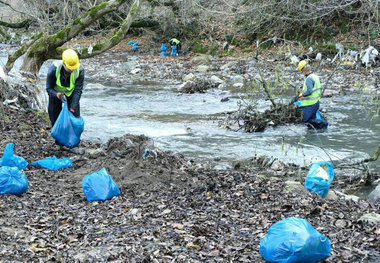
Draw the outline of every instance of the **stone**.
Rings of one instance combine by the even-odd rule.
[[[196,76],[192,73],[187,74],[184,78],[185,83],[186,82],[194,79],[195,77]]]
[[[374,213],[367,213],[369,214],[365,214],[358,219],[359,222],[375,223],[376,224],[380,222],[380,214]]]
[[[284,163],[277,159],[272,163],[271,168],[272,170],[279,171],[284,170],[285,165],[284,164]]]
[[[304,195],[309,194],[309,191],[300,183],[296,181],[286,181],[285,183],[286,185],[284,191],[288,193],[292,193],[291,192],[298,194]]]
[[[210,67],[203,65],[201,65],[197,67],[197,71],[200,72],[204,72],[208,71],[208,68]]]
[[[338,200],[338,197],[334,191],[330,189],[325,197],[326,200],[330,200],[334,201]]]
[[[380,197],[380,184],[369,194],[368,198],[374,201],[378,200]]]

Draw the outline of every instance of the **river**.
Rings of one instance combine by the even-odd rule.
[[[330,123],[328,130],[308,130],[304,125],[289,125],[270,128],[263,132],[250,134],[239,132],[229,131],[219,127],[215,117],[236,109],[241,96],[245,95],[240,89],[210,90],[204,94],[182,94],[178,92],[179,84],[170,84],[162,82],[138,82],[118,85],[104,81],[95,81],[89,74],[87,83],[100,83],[106,87],[102,89],[84,89],[81,101],[81,114],[85,121],[85,130],[82,138],[105,143],[110,137],[121,136],[126,133],[137,134],[143,134],[154,139],[156,146],[162,149],[183,153],[188,159],[208,164],[213,167],[220,168],[228,167],[232,161],[260,155],[272,156],[285,162],[303,165],[308,165],[316,161],[325,160],[336,162],[349,162],[372,156],[376,150],[380,140],[379,132],[380,128],[379,118],[371,119],[373,115],[369,115],[363,108],[359,93],[347,95],[339,95],[332,98],[322,98],[321,105]],[[40,76],[43,84],[46,77],[47,62],[40,71]],[[268,101],[258,99],[258,105],[264,109],[268,105]],[[3,62],[7,59],[3,54],[0,58]],[[225,97],[230,99],[225,102],[220,101]]]

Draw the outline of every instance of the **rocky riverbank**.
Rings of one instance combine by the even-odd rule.
[[[0,262],[237,262],[264,262],[259,252],[260,241],[267,232],[270,226],[282,219],[295,216],[307,219],[313,227],[331,240],[331,256],[324,262],[377,262],[380,255],[379,249],[380,223],[380,204],[342,194],[341,189],[349,183],[341,178],[334,180],[330,194],[324,199],[307,191],[299,181],[298,173],[304,178],[307,173],[307,169],[289,164],[281,164],[281,169],[268,164],[270,160],[260,158],[234,163],[233,169],[221,170],[208,169],[199,164],[190,163],[181,153],[175,153],[156,148],[152,140],[144,135],[127,135],[109,140],[105,145],[82,140],[79,150],[72,152],[67,149],[57,150],[50,135],[50,127],[45,114],[31,109],[34,104],[20,98],[18,105],[12,104],[2,106],[0,113],[0,155],[8,143],[15,143],[15,154],[24,158],[30,163],[50,156],[69,157],[73,162],[73,167],[55,172],[30,166],[23,170],[29,181],[29,190],[21,196],[0,195]],[[186,77],[206,80],[220,88],[230,85],[238,87],[248,80],[254,79],[257,73],[253,70],[254,58],[218,58],[200,57],[200,62],[187,56],[175,58],[163,58],[147,53],[139,55],[123,51],[114,51],[83,62],[90,79],[120,83],[142,80],[149,81],[165,80],[180,84],[188,81]],[[105,202],[87,202],[81,184],[83,177],[105,167],[120,188],[121,195]],[[330,90],[338,93],[354,89],[352,82],[363,77],[360,70],[351,74],[342,82],[339,75],[331,80]],[[288,71],[286,81],[293,81],[295,77],[294,66],[282,59],[282,70]],[[281,59],[266,61],[266,78],[274,73]],[[368,86],[368,90],[376,90],[376,83],[374,79]],[[146,148],[150,152],[143,158]]]
[[[337,195],[332,199],[323,199],[306,191],[295,177],[293,182],[281,176],[294,174],[298,167],[287,166],[279,173],[260,165],[255,161],[237,165],[232,170],[212,170],[192,165],[179,153],[167,152],[154,148],[152,141],[144,136],[129,135],[112,139],[105,145],[88,142],[81,142],[81,152],[73,153],[65,149],[56,151],[45,114],[23,109],[19,110],[4,107],[0,124],[1,134],[1,150],[8,143],[15,142],[15,153],[30,162],[50,156],[68,157],[73,160],[73,167],[55,172],[29,166],[24,171],[29,181],[29,190],[21,196],[0,195],[0,246],[1,262],[124,262],[264,262],[259,252],[259,244],[270,226],[282,219],[293,216],[305,218],[319,231],[330,239],[332,246],[331,256],[324,262],[378,262],[380,225],[377,217],[380,212],[379,202],[374,204],[365,200],[352,200],[349,196]],[[105,202],[87,202],[82,190],[81,181],[85,175],[102,168],[106,168],[120,188],[121,195]],[[145,160],[141,157],[145,148],[152,150]],[[334,182],[334,189],[340,182]]]

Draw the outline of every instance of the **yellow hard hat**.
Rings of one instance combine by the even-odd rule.
[[[70,49],[66,49],[62,54],[62,58],[63,62],[70,70],[74,70],[79,67],[79,59],[77,54],[74,50]]]
[[[302,70],[306,64],[307,64],[309,63],[305,60],[303,60],[299,62],[298,66],[299,72],[302,72]]]

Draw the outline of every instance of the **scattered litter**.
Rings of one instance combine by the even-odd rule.
[[[329,190],[331,184],[334,177],[334,172],[333,165],[329,162],[325,161],[321,161],[313,164],[310,168],[305,181],[305,186],[310,192],[315,193],[316,193],[322,197],[326,196]],[[327,173],[325,169],[324,169],[320,166],[327,166]]]
[[[4,71],[2,66],[0,66],[0,78],[2,78],[4,80],[8,79],[7,78],[6,73],[5,75],[5,71]]]
[[[59,159],[54,155],[55,156],[45,158],[45,159],[40,160],[36,161],[31,164],[33,166],[37,166],[42,167],[49,170],[58,171],[56,170],[72,167],[72,160],[68,158],[65,158]]]
[[[98,171],[85,176],[82,181],[82,185],[83,191],[86,197],[87,201],[91,202],[92,201],[104,201],[110,199],[115,196],[120,195],[120,191],[116,183],[112,179],[104,167],[102,169]]]
[[[276,223],[269,228],[268,232],[260,242],[260,253],[265,260],[269,262],[279,262],[296,263],[294,262],[313,263],[322,260],[330,256],[331,250],[330,240],[325,236],[314,229],[307,220],[296,217],[290,217]]]
[[[20,195],[26,192],[28,188],[28,180],[25,174],[23,173],[16,167],[2,166],[4,167],[0,167],[0,194],[7,194]]]
[[[362,51],[360,55],[362,64],[365,64],[366,67],[370,67],[372,65],[372,61],[374,65],[375,63],[375,59],[379,54],[378,50],[373,47],[374,46],[369,46],[366,50]],[[363,54],[364,52],[364,56]]]
[[[143,159],[144,160],[145,160],[147,155],[150,151],[149,149],[145,149],[145,150],[142,157]]]
[[[91,56],[93,49],[93,48],[91,44],[90,44],[88,48],[88,54],[90,54]]]
[[[28,163],[25,159],[16,155],[15,156],[13,152],[14,148],[14,144],[12,143],[8,143],[5,148],[4,153],[2,158],[0,158],[0,166],[3,166],[16,167],[19,169],[24,169],[27,167]]]
[[[52,129],[51,136],[55,139],[60,143],[70,148],[75,147],[79,143],[81,135],[84,129],[84,121],[82,117],[75,117],[68,109],[67,103],[65,100],[64,106],[54,125]]]

